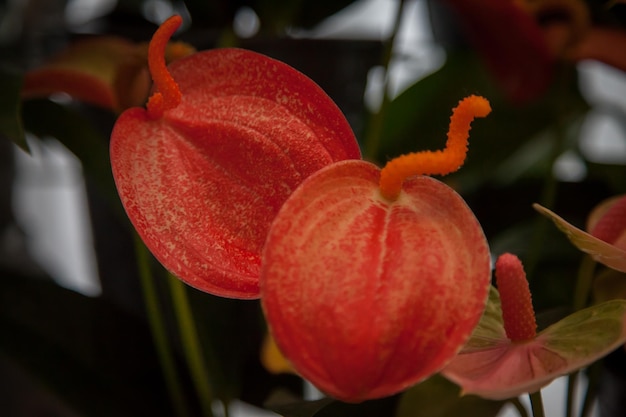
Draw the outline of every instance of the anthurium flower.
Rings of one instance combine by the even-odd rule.
[[[406,154],[389,162],[382,170],[368,162],[359,160],[341,161],[323,168],[305,180],[285,202],[271,226],[263,253],[261,275],[261,300],[270,330],[278,346],[297,372],[327,394],[344,401],[355,402],[386,396],[399,392],[438,371],[458,352],[479,320],[486,301],[490,280],[490,259],[488,245],[479,223],[463,199],[447,185],[423,174],[445,174],[457,170],[465,160],[470,124],[475,117],[485,117],[490,111],[490,105],[484,97],[472,96],[461,101],[453,113],[445,151]]]
[[[77,41],[40,67],[30,70],[25,74],[22,95],[25,99],[48,96],[54,93],[65,93],[77,100],[114,111],[120,111],[133,106],[142,105],[148,96],[151,84],[147,64],[147,45],[130,42],[122,38],[110,36],[101,36]],[[184,43],[178,42],[167,45],[166,54],[167,60],[171,61],[193,53],[195,49]]]
[[[483,0],[479,2],[472,0],[447,0],[446,2],[455,11],[464,30],[505,94],[515,103],[525,103],[541,95],[553,80],[555,57],[547,43],[543,32],[533,15],[519,5],[523,2],[508,0]]]
[[[122,113],[113,129],[110,150],[113,173],[121,200],[132,223],[147,246],[165,267],[185,282],[201,290],[221,296],[239,298],[258,298],[261,251],[270,225],[284,201],[305,178],[332,162],[361,156],[358,145],[347,121],[332,100],[311,80],[287,65],[259,54],[239,49],[222,49],[200,52],[175,61],[166,69],[163,52],[168,40],[182,21],[178,15],[166,21],[155,33],[149,47],[149,62],[156,89],[145,108],[132,108]]]
[[[622,28],[607,26],[606,22],[614,20],[609,7],[603,10],[606,15],[594,22],[588,4],[579,0],[485,0],[478,2],[470,0],[445,0],[459,16],[459,22],[504,93],[515,103],[524,103],[541,96],[553,80],[557,62],[575,63],[582,60],[594,59],[626,71],[626,32]]]
[[[587,366],[626,342],[626,300],[609,301],[577,312],[537,333],[530,292],[522,264],[517,257],[511,254],[504,254],[497,259],[495,275],[499,291],[492,289],[485,313],[469,341],[458,355],[442,370],[442,375],[460,386],[464,394],[475,394],[488,399],[501,400],[537,391],[557,377]]]
[[[532,207],[552,220],[559,229],[564,232],[570,241],[581,250],[589,254],[598,262],[622,272],[626,272],[626,194],[606,200],[595,208],[589,216],[586,232],[574,226],[550,210],[537,204]]]
[[[568,58],[574,61],[580,61],[589,59],[599,61],[619,69],[626,72],[626,31],[622,29],[603,27],[593,27],[589,32],[572,50],[568,52]]]

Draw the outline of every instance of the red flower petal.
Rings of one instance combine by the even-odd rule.
[[[620,248],[626,251],[626,195],[607,200],[604,204],[599,205],[590,215],[589,228],[591,234],[595,237]],[[591,218],[594,219],[592,224]]]
[[[145,109],[133,108],[121,115],[112,133],[111,158],[114,175],[120,196],[130,218],[143,240],[164,266],[184,281],[197,288],[221,296],[241,298],[259,297],[258,279],[261,252],[269,226],[282,204],[303,179],[319,169],[335,161],[360,157],[358,146],[348,123],[331,99],[311,80],[287,65],[253,52],[235,49],[220,49],[198,53],[174,62],[169,68],[182,93],[182,102],[158,119],[151,118]]]
[[[478,222],[461,197],[441,182],[425,176],[412,177],[404,181],[402,193],[393,202],[383,197],[379,189],[380,169],[365,161],[342,161],[325,168],[305,180],[286,202],[272,225],[263,254],[261,283],[263,307],[276,343],[298,372],[326,393],[341,400],[355,402],[394,394],[440,370],[455,354],[466,340],[482,314],[490,281],[490,258],[486,240]]]

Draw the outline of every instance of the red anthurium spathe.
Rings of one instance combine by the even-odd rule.
[[[612,300],[577,312],[535,334],[536,325],[530,294],[521,262],[514,255],[504,254],[496,261],[496,281],[500,291],[492,289],[485,313],[470,340],[459,353],[441,373],[462,388],[464,394],[475,394],[488,399],[501,400],[537,391],[557,377],[587,366],[626,342],[626,300]]]
[[[443,367],[462,346],[479,320],[486,302],[490,279],[490,258],[487,242],[478,221],[461,197],[445,184],[421,174],[444,174],[459,169],[465,158],[470,124],[474,117],[485,117],[490,111],[489,103],[482,97],[472,96],[462,100],[452,116],[446,149],[442,151],[416,153],[402,156],[389,162],[383,170],[365,161],[341,161],[322,169],[305,180],[288,199],[272,224],[264,250],[261,277],[261,301],[272,333],[278,346],[295,370],[327,394],[344,401],[355,402],[394,394],[424,379]]]
[[[24,77],[24,83],[21,96],[26,99],[48,96],[55,93],[65,93],[80,101],[115,111],[121,111],[129,107],[141,105],[145,102],[150,90],[150,76],[147,70],[147,46],[143,44],[135,44],[124,39],[110,36],[103,36],[80,40],[72,44],[58,55],[43,65],[27,72]],[[181,42],[168,44],[166,51],[168,61],[180,58],[195,52],[192,47]]]
[[[113,172],[120,196],[129,217],[146,245],[165,267],[188,284],[212,294],[236,298],[257,298],[261,251],[271,222],[287,197],[309,175],[335,161],[360,157],[358,145],[344,116],[328,96],[312,81],[289,66],[259,54],[239,49],[222,49],[200,52],[176,61],[166,68],[162,53],[167,41],[181,23],[180,17],[176,16],[166,21],[154,35],[149,51],[149,62],[156,89],[146,108],[131,108],[120,116],[112,133],[110,153]]]
[[[586,232],[574,226],[553,212],[537,204],[532,207],[552,220],[559,229],[564,232],[571,242],[581,250],[591,255],[596,261],[621,272],[626,272],[626,195],[609,199],[597,206],[589,216]]]

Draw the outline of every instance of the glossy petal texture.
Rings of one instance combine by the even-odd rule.
[[[465,394],[475,394],[488,399],[498,400],[510,398],[538,390],[556,378],[586,366],[607,354],[626,342],[626,300],[614,300],[579,311],[552,325],[541,332],[533,339],[522,342],[512,342],[506,336],[502,319],[499,295],[496,290],[492,289],[489,302],[484,315],[469,341],[462,350],[442,372],[444,376],[459,385]]]
[[[576,247],[592,256],[598,262],[622,272],[626,272],[626,233],[622,233],[615,242],[611,243],[606,242],[574,226],[550,210],[535,203],[533,207],[542,214],[552,220],[557,227],[561,230]],[[597,218],[596,214],[591,218]]]
[[[272,332],[279,347],[298,372],[327,394],[344,401],[355,402],[394,394],[429,376],[443,367],[462,346],[479,320],[486,301],[490,278],[490,259],[487,243],[479,223],[465,203],[451,188],[429,177],[415,176],[404,181],[403,190],[394,202],[382,197],[378,185],[381,170],[365,161],[342,161],[323,169],[307,179],[286,202],[273,223],[264,251],[261,281],[262,304]]]
[[[360,157],[358,145],[344,116],[328,96],[312,81],[289,66],[259,54],[239,49],[219,49],[195,54],[174,62],[169,68],[182,93],[182,102],[175,109],[166,111],[162,118],[151,119],[144,108],[132,108],[120,116],[112,133],[111,158],[114,175],[122,201],[131,220],[145,243],[164,266],[184,281],[197,288],[221,296],[240,298],[257,298],[261,250],[271,223],[282,204],[303,179],[334,161]]]

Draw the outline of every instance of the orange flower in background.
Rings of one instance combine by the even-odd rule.
[[[582,0],[522,0],[519,5],[530,12],[541,25],[547,43],[557,58],[574,63],[584,60],[597,60],[626,72],[626,32],[623,27],[611,24],[611,20],[617,20],[611,13],[612,9],[618,2],[609,2],[601,8],[606,17],[594,21],[589,4]]]
[[[66,93],[74,99],[113,111],[120,112],[127,108],[144,104],[152,85],[148,69],[147,44],[141,43],[134,43],[118,37],[104,36],[80,40],[72,44],[66,49],[39,67],[25,73],[22,94],[23,99],[43,97],[56,93]],[[181,58],[195,52],[194,48],[181,42],[167,44],[165,55],[168,62]]]
[[[520,7],[514,0],[448,0],[446,2],[458,16],[463,29],[499,85],[507,97],[515,103],[526,103],[541,95],[553,80],[555,58],[547,44],[543,33],[535,18]]]
[[[479,2],[471,0],[446,0],[447,4],[457,13],[464,30],[507,97],[516,103],[525,103],[541,96],[554,79],[555,64],[559,62],[575,63],[582,60],[591,59],[600,61],[626,71],[626,32],[622,28],[607,26],[593,21],[587,4],[581,0],[483,0]]]

